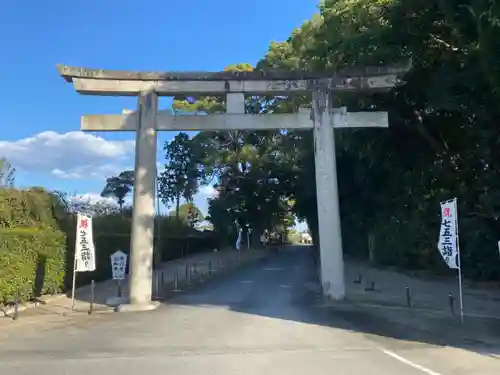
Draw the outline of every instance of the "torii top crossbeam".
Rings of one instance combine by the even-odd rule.
[[[57,65],[58,69],[61,76],[73,84],[77,92],[82,94],[116,96],[135,96],[141,92],[153,90],[160,96],[189,95],[221,95],[231,93],[244,93],[248,95],[283,95],[298,94],[313,90],[336,91],[375,91],[392,89],[399,81],[398,76],[405,73],[410,69],[410,65],[404,66],[390,66],[351,68],[344,69],[329,75],[325,73],[314,73],[302,71],[283,71],[273,70],[242,72],[229,71],[217,72],[149,72],[93,69],[61,65]]]

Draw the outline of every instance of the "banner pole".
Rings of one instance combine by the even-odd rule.
[[[75,297],[76,279],[76,275],[77,271],[76,270],[77,260],[76,253],[76,249],[75,249],[73,269],[72,286],[72,309],[74,309],[75,305]]]
[[[461,323],[463,326],[464,322],[464,311],[463,300],[462,281],[461,267],[459,264],[458,271],[459,285],[460,305],[460,313]],[[460,252],[458,252],[458,256],[460,257]]]
[[[460,309],[460,314],[461,324],[463,325],[464,321],[464,317],[463,294],[462,283],[461,260],[461,256],[459,242],[459,238],[458,215],[458,199],[456,198],[454,199],[455,211],[455,217],[456,237],[457,255],[458,277],[459,287]]]

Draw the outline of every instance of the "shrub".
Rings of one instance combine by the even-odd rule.
[[[58,228],[59,224],[55,214],[57,202],[56,197],[41,188],[33,188],[25,190],[18,190],[10,188],[0,189],[0,228],[33,227],[45,227]]]
[[[59,292],[63,286],[65,271],[65,262],[66,240],[62,232],[49,228],[0,228],[0,303],[5,303],[14,299],[17,289],[24,300],[44,294]]]

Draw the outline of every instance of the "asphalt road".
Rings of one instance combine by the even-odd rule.
[[[155,311],[138,313],[116,313],[74,317],[48,327],[31,326],[0,340],[0,374],[65,374],[80,375],[179,374],[186,375],[235,374],[312,375],[321,374],[378,375],[500,374],[500,360],[468,350],[437,345],[424,338],[406,335],[404,328],[384,327],[377,331],[367,329],[370,315],[358,313],[352,308],[337,309],[323,306],[314,279],[314,267],[308,247],[294,247],[285,250],[279,254],[245,267],[170,299]]]

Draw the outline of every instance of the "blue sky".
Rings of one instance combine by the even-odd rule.
[[[298,27],[316,11],[316,1],[300,0],[254,0],[242,4],[227,0],[193,0],[188,2],[140,0],[101,0],[67,1],[54,0],[39,2],[4,2],[0,16],[0,33],[2,37],[2,58],[0,62],[0,156],[7,156],[18,170],[17,185],[37,185],[74,194],[99,194],[106,177],[121,169],[131,168],[133,161],[133,133],[78,133],[80,115],[96,113],[119,113],[125,108],[133,109],[136,105],[136,98],[81,96],[57,74],[56,64],[113,69],[150,70],[208,70],[217,71],[232,63],[255,63],[266,53],[270,41],[286,40],[294,28]],[[207,189],[196,197],[197,204],[206,212]],[[158,149],[176,133],[160,133]],[[161,98],[160,107],[167,108],[170,104],[168,98]]]

